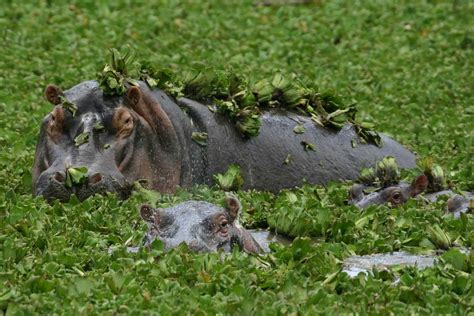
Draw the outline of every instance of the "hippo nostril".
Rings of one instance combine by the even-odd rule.
[[[96,184],[102,181],[103,178],[101,174],[100,173],[96,173],[92,175],[89,179],[89,184],[92,185]]]
[[[58,182],[60,183],[64,183],[65,181],[65,176],[64,174],[60,172],[56,172],[53,176],[53,179]]]

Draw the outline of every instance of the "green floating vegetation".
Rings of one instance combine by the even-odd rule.
[[[447,181],[443,169],[438,165],[434,164],[432,157],[427,157],[419,161],[419,166],[428,179],[428,187],[427,192],[437,192],[446,189],[447,185]]]
[[[357,182],[376,187],[385,187],[399,183],[400,179],[400,172],[398,166],[394,157],[388,156],[376,163],[375,170],[372,168],[363,168],[360,172]]]
[[[162,89],[174,98],[186,97],[207,104],[214,104],[217,112],[225,115],[233,121],[238,131],[245,137],[251,138],[258,135],[261,125],[260,115],[264,110],[280,108],[311,117],[314,123],[324,127],[339,129],[348,123],[353,124],[356,132],[360,138],[361,142],[368,142],[381,146],[381,139],[379,134],[372,130],[372,126],[357,122],[356,117],[357,110],[356,103],[344,104],[343,100],[334,93],[322,92],[316,87],[294,74],[288,76],[277,71],[272,78],[257,80],[234,73],[231,69],[223,70],[217,70],[202,64],[195,64],[193,68],[183,71],[177,72],[170,69],[160,68],[148,62],[138,63],[135,59],[135,54],[129,49],[124,55],[115,49],[111,49],[111,60],[98,75],[99,85],[106,95],[124,95],[127,85],[136,85],[138,80],[146,82],[150,87]]]
[[[244,183],[244,179],[241,173],[240,167],[236,164],[231,164],[226,172],[227,173],[214,175],[214,179],[217,184],[219,188],[225,191],[237,191],[242,187]]]

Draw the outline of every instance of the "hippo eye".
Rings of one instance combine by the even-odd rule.
[[[54,121],[56,120],[56,118],[54,114],[51,114],[51,120]]]
[[[220,224],[221,228],[226,228],[228,225],[228,221],[227,220],[223,220]]]
[[[402,197],[401,192],[397,191],[396,191],[391,195],[391,199],[394,203],[398,203],[397,204],[401,202]]]

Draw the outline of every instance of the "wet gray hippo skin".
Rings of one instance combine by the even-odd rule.
[[[370,166],[385,156],[394,156],[401,168],[415,168],[415,155],[387,136],[382,135],[383,148],[368,144],[361,144],[353,149],[351,141],[358,138],[350,124],[339,131],[331,130],[315,125],[309,118],[282,111],[271,111],[263,114],[260,135],[251,139],[244,139],[225,116],[213,113],[201,104],[184,98],[176,102],[159,90],[151,90],[142,82],[139,87],[131,87],[123,98],[104,96],[95,81],[86,81],[64,92],[54,86],[48,86],[45,92],[47,99],[56,106],[43,121],[37,146],[33,171],[34,195],[44,195],[48,200],[58,199],[66,201],[73,192],[82,200],[95,193],[117,192],[125,197],[129,193],[130,183],[142,179],[149,187],[162,192],[174,192],[177,186],[189,186],[195,184],[213,185],[213,174],[225,172],[233,162],[240,166],[245,180],[244,189],[251,188],[276,192],[281,189],[302,185],[305,181],[315,184],[324,184],[333,180],[356,179],[361,168]],[[88,181],[68,189],[64,184],[67,168],[83,166],[88,168]],[[192,132],[208,132],[208,146],[200,146],[192,140]],[[61,94],[78,107],[76,116],[61,106]],[[73,140],[82,133],[89,133],[89,142],[76,147]],[[293,129],[298,122],[306,128],[303,134],[294,134]],[[302,140],[316,145],[315,151],[305,151]],[[105,127],[100,131],[93,128],[98,122]],[[290,164],[283,163],[291,155]]]
[[[144,239],[144,246],[148,246],[157,239],[162,241],[166,250],[176,247],[183,243],[187,244],[191,251],[202,252],[208,252],[221,250],[225,252],[230,252],[233,248],[237,246],[242,250],[251,253],[259,253],[263,251],[248,231],[243,228],[238,222],[238,218],[241,207],[239,202],[234,196],[227,196],[225,199],[225,208],[220,207],[210,203],[202,201],[187,201],[169,208],[159,209],[154,209],[147,205],[143,205],[140,210],[140,215],[144,221],[148,223],[148,231]]]
[[[397,206],[406,202],[411,198],[423,199],[431,202],[435,202],[440,198],[444,196],[448,196],[446,203],[446,212],[454,214],[456,218],[460,217],[460,214],[468,212],[472,206],[468,205],[474,200],[474,195],[469,192],[456,193],[450,190],[445,190],[423,194],[428,188],[428,178],[424,175],[419,175],[411,184],[403,182],[383,188],[378,189],[362,184],[354,184],[349,191],[349,203],[361,208],[365,208],[371,205],[379,205],[389,203],[393,206]],[[367,190],[372,192],[366,193]]]

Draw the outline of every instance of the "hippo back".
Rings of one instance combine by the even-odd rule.
[[[244,189],[252,188],[276,192],[283,188],[288,188],[301,185],[306,181],[313,184],[325,184],[331,181],[354,179],[358,177],[360,169],[372,166],[378,161],[387,156],[395,157],[398,165],[402,168],[412,168],[416,166],[416,156],[410,151],[386,135],[381,134],[382,146],[378,147],[372,144],[363,144],[359,142],[359,138],[351,125],[345,125],[341,130],[333,130],[316,125],[310,118],[283,111],[271,111],[263,113],[261,117],[262,123],[258,136],[248,139],[241,136],[236,130],[233,124],[224,116],[210,112],[205,106],[188,99],[180,99],[179,103],[195,121],[198,129],[208,133],[208,143],[205,154],[206,165],[206,182],[210,184],[213,174],[226,172],[230,164],[238,164],[241,168],[245,180]],[[298,134],[292,130],[298,124],[302,125],[306,132]],[[310,143],[315,146],[314,150],[305,148],[304,143]],[[353,146],[356,141],[358,146]]]

